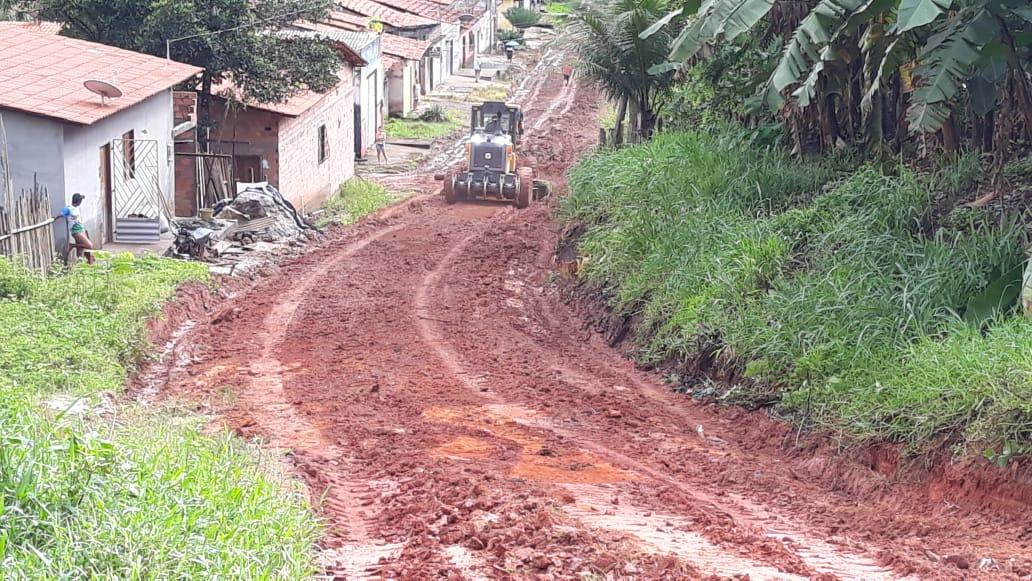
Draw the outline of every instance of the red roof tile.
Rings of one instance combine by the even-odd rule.
[[[290,117],[297,117],[318,104],[326,97],[328,93],[319,93],[312,91],[305,91],[295,95],[282,103],[260,103],[252,101],[243,102],[247,107],[271,112]],[[239,89],[231,83],[227,81],[212,87],[212,93],[226,99],[231,99],[239,101]],[[338,73],[340,81],[335,88],[350,91],[353,83],[352,66],[344,66]]]
[[[48,34],[26,28],[24,23],[0,23],[0,107],[58,119],[81,125],[89,125],[134,105],[201,72],[200,68],[147,55],[95,43]],[[86,89],[82,83],[91,79],[102,79],[113,83],[121,89],[124,95],[101,104],[99,96]]]
[[[429,41],[422,41],[388,33],[382,35],[381,45],[383,53],[411,60],[418,60],[423,57],[430,45]]]
[[[351,12],[369,17],[391,26],[404,28],[429,26],[439,23],[435,20],[401,11],[370,0],[337,0],[337,5]]]
[[[27,22],[0,22],[0,26],[14,26],[28,30],[42,33],[55,35],[60,33],[62,27],[61,23],[45,21],[29,21]]]
[[[378,3],[404,12],[415,14],[441,22],[452,23],[458,22],[459,18],[462,12],[451,8],[450,5],[442,4],[428,0],[374,0]]]
[[[364,16],[340,10],[330,12],[329,16],[324,22],[339,28],[344,28],[350,30],[360,31],[369,29],[370,19],[368,16]]]

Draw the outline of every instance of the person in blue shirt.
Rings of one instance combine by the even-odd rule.
[[[83,194],[75,193],[72,197],[72,203],[62,209],[59,215],[54,218],[64,217],[68,224],[70,233],[74,240],[77,251],[77,255],[81,258],[85,256],[87,260],[88,264],[94,264],[95,260],[92,252],[93,246],[89,239],[81,219],[80,206],[85,197]]]

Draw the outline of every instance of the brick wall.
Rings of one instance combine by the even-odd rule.
[[[197,214],[197,207],[196,168],[197,158],[190,156],[184,156],[176,155],[174,162],[174,214],[179,217],[191,217]],[[174,148],[175,153],[196,153],[195,132],[192,130],[177,136]]]
[[[216,125],[211,134],[210,152],[232,155],[237,160],[235,164],[235,176],[238,181],[249,181],[250,177],[242,174],[243,167],[247,165],[247,158],[257,158],[259,165],[263,159],[268,166],[263,175],[256,176],[257,181],[265,180],[280,189],[280,124],[285,117],[278,114],[253,108],[242,109],[235,107],[229,109],[223,100],[215,98],[212,103],[212,118]]]
[[[342,183],[353,177],[355,161],[354,140],[354,92],[350,68],[340,74],[344,81],[331,91],[317,104],[297,118],[284,119],[280,127],[280,190],[300,211],[309,212],[319,207],[330,195],[335,194]],[[326,127],[328,154],[324,161],[319,162],[319,129],[322,125]]]
[[[176,125],[189,121],[196,121],[196,106],[197,100],[196,93],[191,91],[173,91],[173,118]]]

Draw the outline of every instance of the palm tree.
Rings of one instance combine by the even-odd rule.
[[[662,27],[643,39],[643,34],[656,26],[671,11],[669,0],[616,0],[601,6],[586,6],[575,28],[575,40],[578,44],[579,60],[578,67],[584,76],[595,81],[611,100],[619,102],[616,142],[621,142],[620,129],[626,109],[630,107],[637,113],[632,116],[632,127],[637,125],[643,137],[650,137],[654,133],[667,91],[674,84],[674,72],[672,68],[656,71],[666,62],[674,40],[673,27]],[[677,15],[666,18],[666,21],[678,19]]]

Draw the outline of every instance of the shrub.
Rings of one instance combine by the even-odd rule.
[[[536,11],[518,7],[511,7],[505,11],[504,15],[509,22],[516,28],[525,28],[536,24],[541,20],[541,15]]]
[[[449,120],[449,116],[447,111],[441,104],[434,104],[429,107],[418,116],[418,119],[425,122],[442,123]]]
[[[520,30],[502,29],[496,31],[496,40],[503,43],[511,41],[515,41],[522,42],[523,38],[523,34]]]

